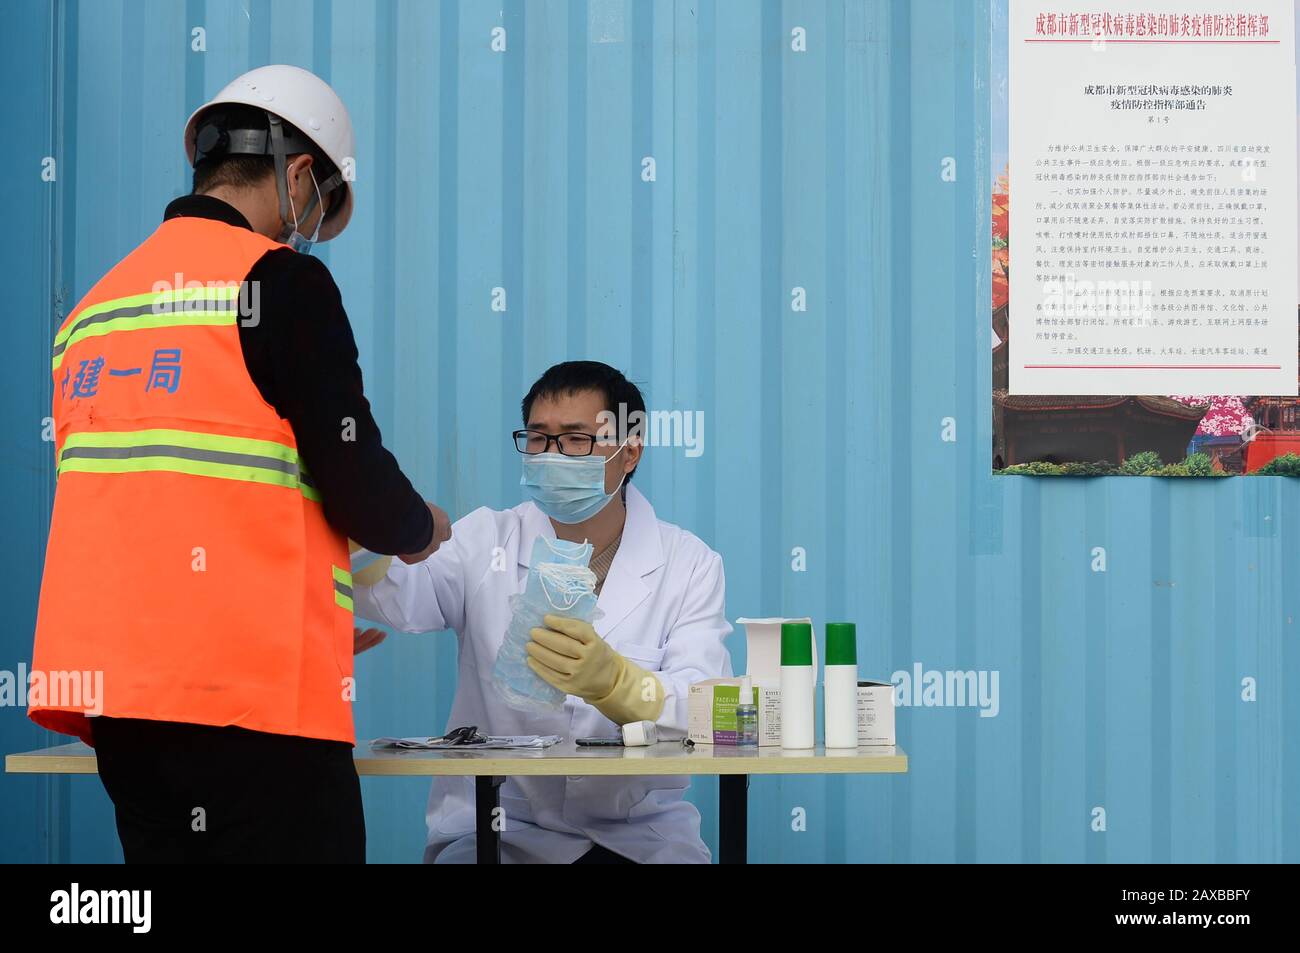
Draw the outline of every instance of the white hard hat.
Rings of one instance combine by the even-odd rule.
[[[291,65],[268,65],[249,71],[236,78],[190,116],[185,129],[185,146],[188,159],[194,166],[199,119],[212,107],[224,104],[255,107],[279,117],[299,130],[343,173],[340,189],[325,220],[320,225],[319,241],[326,241],[341,233],[350,220],[353,208],[353,190],[351,186],[351,172],[355,162],[355,136],[348,112],[342,101],[328,84],[309,71]]]

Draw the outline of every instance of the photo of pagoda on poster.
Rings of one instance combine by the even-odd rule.
[[[993,471],[1002,474],[1208,476],[1237,474],[1300,475],[1300,270],[1298,266],[1296,0],[1250,0],[1234,4],[1187,0],[1155,12],[1140,0],[1077,1],[1063,7],[1046,0],[997,0],[993,10],[992,355]]]

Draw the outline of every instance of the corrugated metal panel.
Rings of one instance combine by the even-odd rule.
[[[333,269],[354,322],[371,397],[390,442],[421,489],[456,514],[518,500],[516,457],[506,438],[526,386],[552,361],[587,356],[619,365],[645,387],[651,408],[703,412],[705,454],[653,450],[636,478],[665,518],[693,529],[725,557],[731,615],[799,614],[859,621],[863,672],[975,670],[999,674],[999,714],[982,719],[973,707],[900,708],[900,741],[913,756],[908,778],[755,779],[751,788],[751,858],[772,861],[1259,861],[1300,859],[1298,746],[1283,741],[1299,715],[1300,654],[1295,635],[1300,507],[1296,484],[1263,478],[1197,482],[994,479],[989,473],[988,4],[931,0],[356,2],[321,0],[22,2],[10,4],[0,60],[11,96],[4,107],[5,272],[14,305],[10,372],[3,374],[6,626],[2,668],[28,660],[51,485],[49,446],[38,438],[49,397],[46,350],[59,311],[155,226],[165,201],[187,189],[179,131],[188,112],[244,68],[291,61],[325,75],[350,104],[359,129],[358,210],[348,234],[319,253]],[[359,735],[418,733],[443,724],[455,685],[454,639],[401,636],[360,660]],[[3,860],[115,858],[110,806],[95,782],[5,778],[0,809],[16,820],[0,849]],[[418,860],[423,840],[424,782],[373,778],[364,782],[373,860]],[[12,707],[0,719],[6,751],[46,742]],[[707,840],[716,844],[715,783],[695,784]],[[40,181],[43,155],[58,157],[58,181]],[[1258,702],[1241,701],[1242,678],[1259,679]],[[1106,548],[1107,572],[1091,572],[1093,547]],[[1107,832],[1089,829],[1093,807],[1106,809]],[[506,288],[507,311],[491,310],[492,288]],[[806,29],[807,52],[790,49],[793,28]],[[806,289],[808,311],[791,310],[793,288]],[[506,28],[506,52],[490,49],[493,28]],[[656,159],[657,180],[641,181],[644,156]],[[807,810],[807,831],[791,830],[795,807]],[[191,50],[193,28],[206,30],[206,52]],[[956,160],[956,182],[940,177],[945,156]],[[807,571],[792,571],[795,547],[806,553]],[[951,416],[958,440],[940,439]]]

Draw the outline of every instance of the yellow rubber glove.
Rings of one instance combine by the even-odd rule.
[[[665,705],[665,693],[658,678],[631,662],[608,645],[588,622],[548,614],[543,618],[547,628],[530,629],[531,640],[526,646],[529,667],[542,679],[565,693],[580,697],[618,725],[641,721],[657,721]]]
[[[385,577],[392,561],[393,556],[381,556],[357,572],[353,573],[353,585],[372,586]],[[349,538],[348,542],[349,554],[353,554],[364,548]]]

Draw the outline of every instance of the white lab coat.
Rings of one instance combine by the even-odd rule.
[[[370,587],[355,587],[356,614],[404,632],[455,630],[459,644],[458,684],[447,728],[473,724],[490,734],[556,734],[568,739],[617,733],[616,725],[576,696],[568,696],[561,712],[539,716],[507,707],[492,685],[492,668],[511,616],[509,597],[523,590],[535,538],[555,538],[551,522],[530,500],[504,512],[480,507],[454,524],[452,538],[427,560],[411,567],[395,559],[385,578]],[[649,501],[631,484],[626,491],[627,516],[622,540],[597,602],[602,613],[594,629],[627,659],[658,675],[668,696],[658,725],[680,739],[687,729],[688,686],[701,679],[731,675],[722,559],[691,533],[657,519]],[[506,827],[502,835],[502,859],[507,862],[573,862],[596,843],[638,862],[709,862],[710,854],[700,836],[700,814],[683,797],[689,778],[636,776],[580,777],[511,777],[499,789]],[[427,807],[427,862],[473,862],[475,851],[473,778],[435,778]]]

